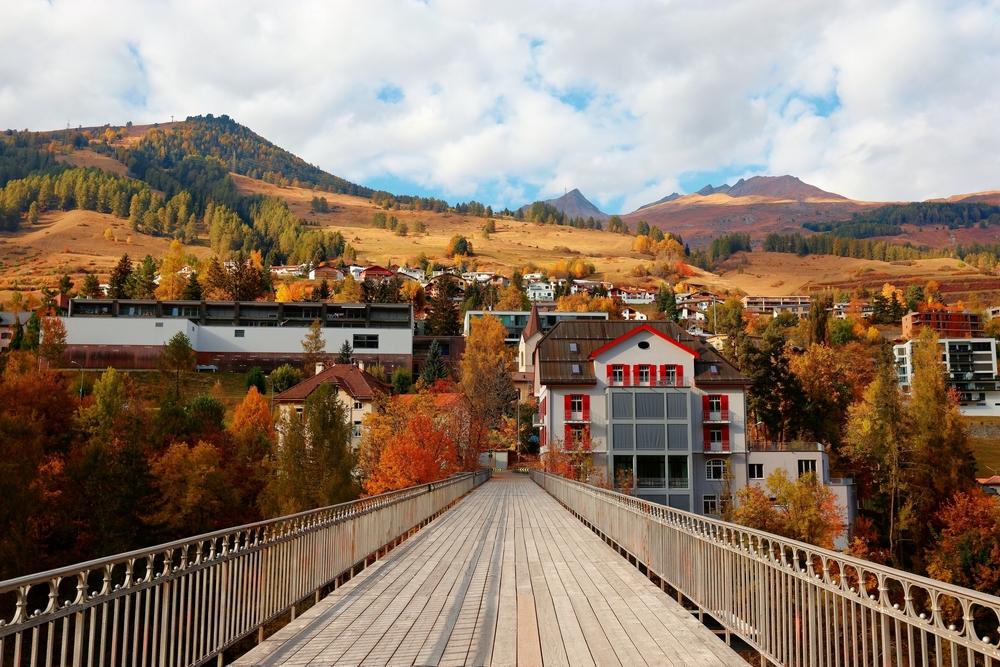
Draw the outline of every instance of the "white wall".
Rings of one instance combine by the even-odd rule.
[[[177,318],[123,318],[101,317],[60,317],[66,329],[66,341],[68,345],[99,345],[116,346],[139,345],[160,346],[165,344],[177,333],[186,333],[193,347],[198,350],[198,334],[199,326],[189,320]]]
[[[199,352],[218,353],[302,353],[301,343],[309,329],[305,327],[262,327],[200,326],[188,320],[179,318],[133,318],[61,317],[67,331],[67,345],[164,345],[177,331],[187,334],[194,349]],[[353,334],[375,334],[379,336],[379,347],[356,350],[358,354],[412,354],[413,330],[406,328],[323,328],[327,354],[337,354],[345,340],[353,344]],[[235,337],[236,329],[244,332],[242,337]]]

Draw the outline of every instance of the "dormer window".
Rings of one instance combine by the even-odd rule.
[[[581,365],[579,364],[575,364],[575,363],[571,365],[571,373],[574,375],[580,375],[582,372]]]
[[[578,343],[574,342],[570,342],[568,345],[570,354],[571,353],[578,353],[579,351]]]

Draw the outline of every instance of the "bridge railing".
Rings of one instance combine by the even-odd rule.
[[[660,580],[720,624],[729,633],[738,635],[769,661],[781,665],[820,667],[847,665],[948,667],[1000,665],[1000,598],[909,573],[742,526],[689,513],[534,470],[531,478],[581,519],[622,548]]]
[[[222,651],[255,632],[262,638],[264,626],[324,589],[370,557],[398,541],[490,477],[487,470],[350,502],[205,534],[165,544],[0,582],[0,666],[71,665],[80,667],[129,665],[162,667],[199,664],[217,657],[221,665]]]

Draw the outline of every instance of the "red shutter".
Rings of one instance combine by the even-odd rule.
[[[720,396],[721,404],[721,410],[723,414],[723,419],[727,418],[728,414],[729,404],[729,396],[724,394]]]
[[[613,384],[613,367],[610,363],[606,367],[607,383],[609,386]]]
[[[706,394],[702,396],[703,419],[707,419],[710,412],[710,396]]]
[[[731,444],[730,439],[729,426],[727,425],[722,427],[722,443],[723,451],[730,451]]]
[[[571,409],[572,395],[568,394],[564,396],[564,421],[569,421],[571,417]]]
[[[675,365],[675,386],[683,386],[683,365]]]
[[[584,421],[589,421],[590,417],[590,396],[586,394],[582,396],[582,415]]]
[[[564,429],[564,449],[569,449],[572,444],[572,430],[570,424],[565,424]]]
[[[639,383],[640,374],[639,373],[640,365],[636,364],[632,366],[632,383],[637,386]]]
[[[659,365],[658,378],[659,384],[664,385],[666,384],[667,377],[667,373],[668,365],[664,364]]]
[[[544,426],[540,427],[540,445],[543,447],[547,446],[546,445],[546,429]]]
[[[544,419],[546,412],[546,405],[547,399],[543,398],[540,403],[540,416]]]
[[[623,377],[623,385],[628,387],[631,383],[631,367],[628,365],[622,365]]]
[[[710,435],[710,426],[703,426],[703,451],[709,451],[710,449],[711,436]]]

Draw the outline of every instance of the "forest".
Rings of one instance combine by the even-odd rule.
[[[902,225],[927,226],[943,226],[951,229],[968,228],[977,225],[984,228],[989,225],[1000,224],[1000,206],[976,202],[914,202],[903,204],[892,204],[853,214],[850,220],[831,222],[809,222],[802,224],[805,229],[817,232],[830,232],[837,236],[861,239],[876,236],[893,236],[902,233]]]

